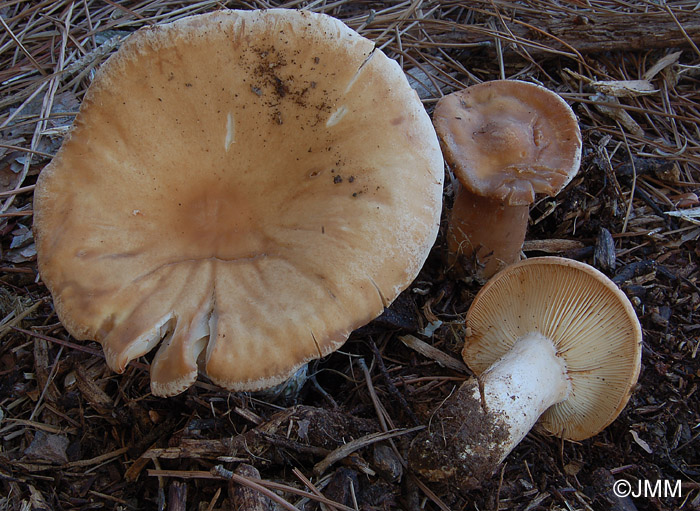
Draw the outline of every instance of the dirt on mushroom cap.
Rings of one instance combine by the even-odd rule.
[[[182,391],[195,380],[199,362],[214,381],[232,390],[252,390],[276,384],[306,361],[329,353],[343,343],[349,332],[378,315],[417,274],[437,234],[442,192],[442,160],[431,122],[398,66],[364,39],[332,17],[297,11],[220,11],[137,32],[101,69],[84,101],[72,132],[56,158],[42,171],[36,192],[35,223],[41,275],[53,295],[59,315],[72,336],[101,341],[109,364],[117,371],[164,340],[151,368],[155,392],[168,395]],[[336,184],[335,175],[349,176]]]

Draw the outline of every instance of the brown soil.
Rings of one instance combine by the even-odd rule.
[[[407,459],[409,466],[429,481],[442,483],[464,490],[479,488],[482,481],[489,479],[493,476],[504,450],[500,446],[508,437],[508,430],[501,414],[487,410],[475,395],[479,391],[477,379],[472,378],[457,388],[454,392],[427,421],[427,429],[421,432],[412,442]]]

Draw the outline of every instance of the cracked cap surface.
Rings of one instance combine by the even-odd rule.
[[[139,30],[101,68],[59,153],[40,175],[35,192],[35,227],[40,274],[53,296],[59,318],[73,337],[100,341],[110,367],[122,372],[129,361],[160,345],[151,365],[152,391],[158,395],[174,395],[191,386],[201,369],[216,383],[231,390],[257,390],[279,383],[304,363],[336,350],[353,330],[374,318],[415,278],[436,237],[441,206],[443,164],[438,142],[427,114],[396,63],[338,20],[314,13],[276,9],[264,11],[224,11],[186,18],[171,24]]]
[[[445,152],[445,157],[462,184],[473,193],[487,198],[502,200],[510,206],[528,205],[534,202],[535,194],[544,193],[553,196],[569,183],[579,169],[582,143],[577,119],[568,104],[557,94],[539,85],[515,80],[495,80],[471,86],[443,97],[437,104],[433,116],[435,127]]]

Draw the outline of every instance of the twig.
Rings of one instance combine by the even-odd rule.
[[[383,358],[376,345],[373,339],[370,339],[369,344],[373,352],[380,372],[390,393],[398,400],[401,406],[413,423],[415,425],[419,425],[420,422],[403,395],[394,384],[390,377],[384,364]]]
[[[465,364],[459,360],[445,353],[431,345],[411,335],[405,335],[398,338],[408,347],[439,364],[439,365],[465,374],[469,374],[469,370]]]
[[[324,497],[318,488],[299,470],[296,466],[292,471],[294,475],[316,495],[320,497]],[[333,511],[339,509],[332,505],[328,505]]]
[[[97,357],[104,358],[103,352],[94,349],[57,338],[48,336],[13,326],[12,329],[30,336],[46,340],[54,343],[63,345],[76,350],[85,352]],[[140,369],[148,370],[150,366],[146,364],[132,360],[130,364]]]
[[[0,197],[3,197],[13,195],[17,195],[25,192],[32,191],[35,189],[35,185],[27,185],[29,186],[20,187],[10,191],[4,191],[0,192]]]
[[[629,201],[621,232],[623,233],[626,232],[628,221],[631,214],[632,209],[633,205],[637,179],[637,174],[634,159],[626,137],[625,132],[622,128],[618,122],[618,126],[620,129],[620,133],[623,139],[626,149],[628,153],[631,164],[632,172],[632,179],[630,195]]]
[[[208,474],[249,486],[260,491],[283,506],[287,505],[291,511],[298,511],[298,510],[273,492],[269,492],[270,489],[279,490],[300,496],[328,505],[334,506],[340,511],[354,511],[353,509],[323,497],[286,485],[258,479],[248,478],[239,475],[225,469],[220,465],[216,465]]]
[[[53,158],[52,154],[47,153],[26,148],[12,145],[4,144],[0,144],[0,148],[8,149],[9,150],[25,152],[49,158]],[[7,195],[7,192],[3,192]]]
[[[33,210],[25,210],[23,211],[17,211],[0,213],[0,218],[19,217],[33,216]]]
[[[84,467],[93,465],[97,465],[110,460],[117,458],[127,453],[130,447],[124,447],[113,451],[97,456],[93,458],[82,460],[78,460],[71,462],[67,463],[64,467],[65,468]]]
[[[350,454],[362,448],[377,442],[390,439],[399,436],[419,431],[426,427],[421,425],[413,428],[383,432],[372,433],[357,439],[350,441],[331,452],[328,456],[314,466],[314,474],[321,475],[333,464],[345,458]]]

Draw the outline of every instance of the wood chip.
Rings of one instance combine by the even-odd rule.
[[[82,365],[78,365],[76,369],[76,382],[79,389],[86,401],[99,413],[104,415],[109,414],[113,405],[112,399],[100,388],[94,382],[87,371]]]
[[[442,366],[462,373],[467,373],[469,372],[465,364],[459,360],[449,355],[427,343],[411,335],[399,336],[399,338],[405,345]]]
[[[234,509],[238,509],[252,511],[271,511],[273,508],[273,504],[269,497],[257,490],[249,486],[245,486],[235,482],[233,478],[229,482],[229,497]],[[245,477],[255,479],[261,479],[259,471],[253,466],[248,464],[242,463],[235,469],[235,474]]]
[[[536,251],[548,253],[562,253],[567,251],[580,249],[585,247],[585,244],[577,240],[559,239],[547,239],[543,240],[528,240],[523,243],[523,252]]]

